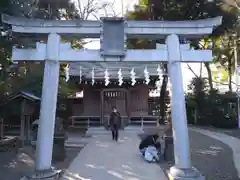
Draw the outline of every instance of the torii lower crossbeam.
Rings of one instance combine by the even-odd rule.
[[[66,43],[62,43],[60,46],[60,50],[58,58],[58,61],[67,63],[72,62],[108,62],[115,61],[113,62],[119,61],[126,62],[155,62],[157,63],[165,61],[166,63],[168,60],[168,51],[165,45],[159,45],[158,49],[148,50],[127,50],[126,56],[121,58],[119,57],[105,57],[101,56],[99,50],[73,50],[70,44]],[[13,49],[12,58],[13,61],[45,61],[45,57],[47,49],[47,45],[43,43],[37,43],[36,49],[21,49],[15,48]],[[181,57],[180,62],[197,62],[201,61],[204,62],[208,62],[212,60],[212,50],[196,50],[190,49],[188,44],[181,44]]]

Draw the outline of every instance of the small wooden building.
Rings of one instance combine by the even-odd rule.
[[[30,93],[21,91],[15,94],[10,95],[4,102],[1,107],[1,116],[3,117],[4,121],[4,130],[6,134],[20,136],[20,139],[25,140],[29,140],[32,122],[39,117],[40,102],[40,98]]]
[[[151,96],[150,91],[154,88],[155,80],[152,80],[149,85],[144,84],[144,79],[138,79],[136,84],[132,87],[131,82],[132,81],[126,80],[122,86],[119,86],[117,80],[111,80],[111,83],[106,87],[104,83],[104,79],[97,79],[94,85],[91,84],[91,80],[86,80],[82,83],[78,85],[78,91],[75,96],[69,98],[71,103],[72,114],[71,117],[73,126],[79,126],[83,125],[92,126],[106,125],[108,123],[108,119],[113,107],[116,107],[120,113],[122,117],[123,122],[123,126],[132,123],[136,123],[140,124],[141,119],[152,121],[152,123],[156,124],[157,117],[154,113],[156,110],[156,104],[158,104],[159,96]]]

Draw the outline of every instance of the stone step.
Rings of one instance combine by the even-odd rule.
[[[133,133],[131,132],[136,133],[143,133],[143,131],[141,127],[142,126],[135,125],[137,126],[128,126],[124,128],[124,132],[128,132]]]
[[[85,144],[79,143],[71,143],[65,142],[64,146],[67,148],[82,148],[86,145]]]
[[[72,137],[68,138],[65,142],[65,147],[71,148],[76,147],[83,147],[87,144],[89,140],[86,138],[81,137],[75,138],[77,137],[71,138]]]
[[[68,137],[66,141],[64,142],[73,143],[88,143],[89,139],[82,136],[77,136],[79,137],[76,136],[74,137]]]
[[[104,130],[88,130],[85,135],[87,136],[100,135],[108,135],[109,134],[110,136],[110,131]]]
[[[107,130],[103,127],[101,127],[95,128],[92,127],[88,129],[86,133],[86,136],[101,135],[111,135],[111,131],[109,130]],[[132,133],[136,134],[141,133],[143,132],[140,126],[128,126],[124,128],[124,130],[120,130],[120,134],[121,132],[122,131],[125,133]]]

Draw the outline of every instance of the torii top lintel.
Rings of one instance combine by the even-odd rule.
[[[144,21],[124,20],[124,31],[127,38],[140,38],[157,39],[164,38],[170,34],[176,34],[181,37],[188,38],[198,38],[202,36],[207,35],[212,33],[214,27],[221,25],[222,21],[222,17],[216,17],[214,18],[205,19],[199,20],[175,21]],[[52,20],[34,19],[30,19],[10,16],[2,13],[2,22],[11,25],[13,33],[39,34],[46,35],[50,33],[55,33],[59,34],[64,37],[65,36],[69,37],[70,36],[82,38],[99,38],[101,33],[102,27],[102,21],[80,20]]]

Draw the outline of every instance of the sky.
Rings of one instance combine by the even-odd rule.
[[[108,10],[110,14],[112,13],[122,15],[122,7],[124,11],[125,13],[128,9],[129,10],[133,9],[134,4],[138,3],[138,0],[115,0],[115,3],[114,4],[112,9],[114,10],[108,9]],[[187,88],[187,86],[194,76],[194,75],[189,69],[186,63],[182,63],[182,73],[184,89],[186,90]],[[91,42],[85,45],[85,48],[90,49],[100,49],[100,44],[99,40],[94,40],[90,39]],[[200,63],[189,63],[190,66],[195,73],[199,75],[200,73]],[[97,15],[98,17],[100,16],[104,16],[105,12],[103,11],[99,11]],[[114,0],[106,0],[107,2],[112,3],[114,2]],[[90,17],[90,19],[94,19],[94,17]],[[123,6],[122,6],[122,3],[123,1]],[[103,0],[100,1],[103,2]],[[88,0],[84,0],[86,1]],[[97,1],[99,0],[95,0]]]
[[[122,12],[123,14],[128,10],[132,10],[134,5],[138,3],[138,0],[106,0],[103,2],[107,2],[111,4],[113,3],[113,8],[111,9],[109,8],[108,10],[110,15],[112,14],[116,14],[120,16],[122,16]],[[94,40],[90,39],[91,43],[86,44],[85,47],[85,48],[90,49],[100,49],[100,44],[99,40]],[[100,17],[105,15],[105,12],[101,11],[100,11],[96,14]],[[90,19],[95,19],[94,17],[90,17]],[[122,6],[123,8],[123,13],[122,10]],[[84,0],[86,1],[88,0]],[[97,1],[99,0],[95,0]]]

